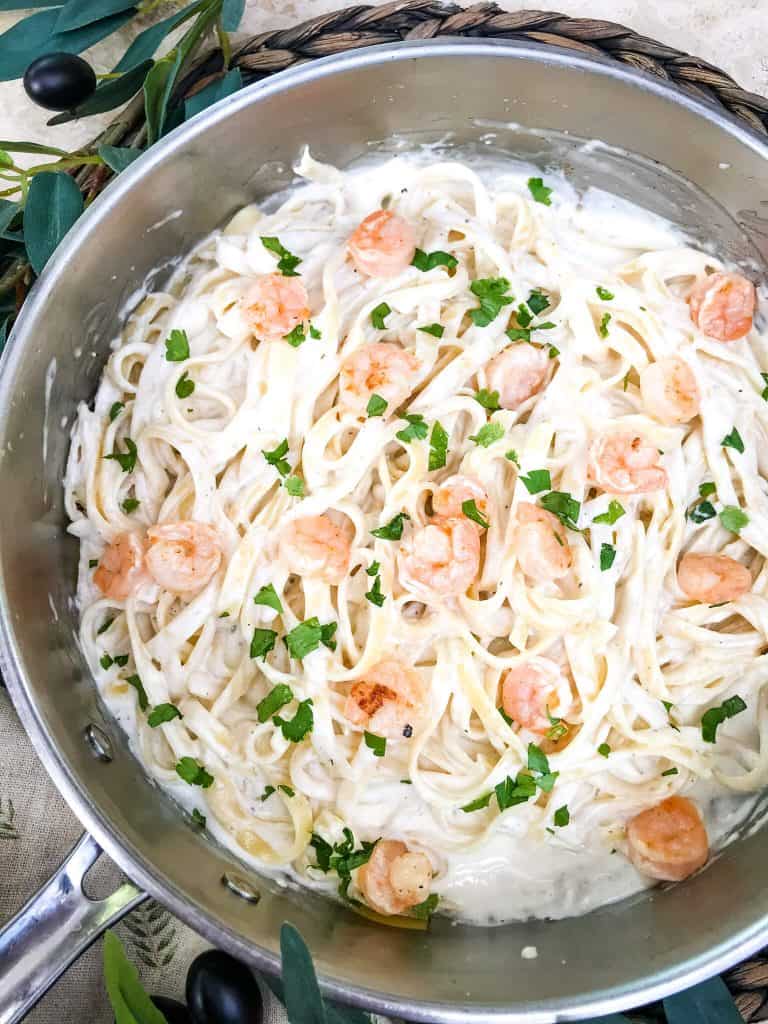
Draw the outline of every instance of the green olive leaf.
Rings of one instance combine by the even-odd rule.
[[[8,81],[22,77],[31,62],[42,55],[55,52],[79,53],[116,31],[133,16],[133,9],[112,15],[99,21],[65,33],[57,32],[55,26],[59,16],[58,9],[42,11],[18,22],[0,36],[0,81]]]
[[[100,21],[111,15],[119,13],[135,7],[135,0],[67,0],[61,9],[55,25],[55,31],[63,33]]]
[[[0,0],[0,12],[23,10],[36,8],[55,7],[61,6],[62,0],[24,0],[24,3],[19,0]]]
[[[100,85],[90,97],[73,110],[57,114],[47,122],[48,126],[61,125],[80,118],[108,111],[124,105],[140,90],[148,73],[154,63],[149,59],[117,79],[108,80]]]
[[[24,234],[29,260],[36,273],[40,274],[51,255],[83,211],[83,197],[73,178],[64,173],[40,172],[33,177],[30,187],[24,212]]]
[[[115,933],[110,930],[105,933],[103,944],[104,977],[108,995],[115,1015],[116,1024],[167,1024],[165,1016],[155,1006],[141,984],[136,968],[127,958],[122,945]]]
[[[184,108],[185,120],[189,119],[220,100],[238,91],[243,85],[241,72],[239,68],[235,68],[219,79],[213,82],[186,100]]]
[[[68,157],[73,154],[61,149],[41,144],[19,141],[0,140],[0,146],[4,151],[51,155],[55,155],[61,157]]]
[[[177,26],[197,13],[201,8],[202,4],[198,2],[192,4],[171,16],[149,27],[138,34],[113,70],[114,73],[123,73],[129,71],[148,60],[152,58],[165,37]]]
[[[238,28],[244,12],[245,6],[245,0],[223,0],[221,15],[222,28],[228,32],[233,32]]]
[[[18,203],[5,200],[0,200],[0,234],[4,233],[9,227],[12,222],[19,211],[20,207]]]
[[[326,1010],[320,992],[311,955],[300,933],[291,924],[285,923],[281,926],[280,939],[284,999],[289,1021],[293,1024],[327,1024]]]
[[[135,160],[142,155],[142,150],[129,147],[117,147],[105,145],[100,145],[97,151],[104,161],[115,173],[119,173],[124,170]]]
[[[740,1024],[742,1017],[736,1007],[728,989],[720,978],[713,978],[675,995],[666,997],[663,1004],[668,1024],[690,1024],[694,1021],[698,1024]]]

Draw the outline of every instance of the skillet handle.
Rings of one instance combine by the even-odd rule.
[[[57,871],[0,931],[0,1024],[17,1024],[60,976],[106,929],[147,898],[147,894],[128,881],[103,900],[92,900],[83,892],[82,883],[85,875],[103,851],[87,832],[79,840]]]

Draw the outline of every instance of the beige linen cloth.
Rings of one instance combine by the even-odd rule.
[[[0,688],[0,924],[10,917],[62,861],[82,830],[42,768],[18,720],[5,690]],[[763,47],[768,21],[768,0],[554,0],[549,4],[500,0],[501,6],[511,11],[532,7],[550,8],[569,15],[610,19],[705,58],[729,71],[744,87],[768,93],[768,64]],[[137,909],[116,929],[151,993],[182,998],[187,965],[207,944],[153,901]],[[100,941],[75,964],[26,1019],[32,1024],[107,1024],[112,1018],[102,981]],[[23,138],[75,149],[100,130],[98,117],[54,129],[44,127],[49,114],[29,104],[19,82],[0,84],[0,138]],[[242,27],[248,34],[279,28],[343,7],[347,0],[249,0]],[[132,32],[123,30],[87,54],[99,73],[109,70],[126,48]],[[103,857],[90,876],[103,896],[119,883],[119,871]],[[287,1024],[284,1010],[262,984],[265,1006],[265,1024]],[[18,15],[0,13],[0,32],[10,26]],[[471,0],[459,0],[466,7]]]

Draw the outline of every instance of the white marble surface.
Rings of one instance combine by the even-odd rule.
[[[768,0],[552,0],[552,8],[567,15],[608,19],[628,26],[639,32],[701,57],[726,70],[744,87],[768,95],[768,56],[764,45],[768,28]],[[21,139],[50,143],[70,150],[86,142],[99,130],[100,118],[91,118],[82,122],[48,129],[45,123],[50,115],[28,102],[19,82],[0,84],[0,139]],[[253,33],[294,24],[306,18],[330,12],[344,6],[344,0],[249,0],[242,27],[244,32]],[[98,73],[109,71],[124,51],[135,28],[125,28],[87,53]],[[500,6],[515,11],[531,7],[546,9],[549,4],[501,0]],[[0,31],[10,26],[19,15],[0,13]],[[166,6],[169,10],[183,4],[169,2]],[[462,7],[470,6],[469,0],[459,0]],[[111,115],[104,115],[101,121],[108,122]]]

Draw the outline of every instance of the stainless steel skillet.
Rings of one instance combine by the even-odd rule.
[[[5,352],[0,375],[0,626],[3,672],[20,715],[48,771],[93,838],[85,838],[56,878],[0,935],[0,1022],[15,1021],[82,948],[149,891],[210,940],[268,970],[277,964],[279,925],[287,918],[299,928],[313,951],[327,993],[383,1012],[421,1020],[535,1022],[577,1019],[640,1003],[714,973],[753,951],[768,938],[768,896],[763,883],[768,833],[759,831],[728,849],[705,873],[683,885],[602,909],[583,918],[478,929],[435,919],[428,934],[380,928],[329,902],[255,876],[190,829],[180,812],[148,781],[99,703],[76,643],[75,544],[64,535],[61,484],[74,408],[93,393],[121,308],[152,270],[160,283],[169,263],[241,205],[284,186],[300,145],[309,144],[317,157],[344,164],[396,134],[411,143],[441,139],[453,145],[490,145],[521,157],[564,166],[577,185],[599,184],[676,219],[735,259],[768,262],[768,148],[760,138],[718,111],[649,77],[600,61],[529,44],[443,41],[378,47],[300,67],[232,97],[173,133],[118,179],[72,230],[35,289]],[[80,892],[81,874],[98,853],[98,842],[134,881],[100,904],[87,902]],[[523,946],[537,946],[536,960],[521,959]]]

